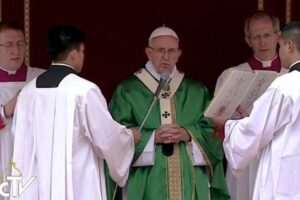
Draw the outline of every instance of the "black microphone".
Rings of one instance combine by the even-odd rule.
[[[162,151],[165,156],[171,156],[173,154],[174,148],[174,144],[173,143],[169,143],[167,144],[162,144]]]
[[[158,97],[164,85],[166,84],[170,77],[170,73],[168,71],[164,71],[161,73],[161,77],[159,83],[159,84],[154,95],[156,97]]]

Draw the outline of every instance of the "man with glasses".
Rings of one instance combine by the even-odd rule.
[[[225,183],[222,162],[223,156],[221,142],[218,137],[213,137],[213,128],[211,123],[203,116],[203,112],[210,100],[210,95],[207,89],[203,84],[191,79],[178,70],[176,64],[181,54],[178,35],[169,27],[159,27],[153,31],[148,40],[148,47],[144,48],[148,59],[146,65],[118,86],[111,100],[109,107],[113,117],[127,127],[137,127],[141,133],[135,135],[139,140],[135,147],[135,154],[128,181],[122,192],[122,198],[130,200],[156,200],[179,199],[183,200],[190,199],[229,199]]]
[[[213,118],[214,122],[219,129],[224,129],[225,134],[224,145],[224,149],[229,163],[234,171],[238,172],[244,169],[259,156],[259,166],[255,182],[253,196],[252,200],[296,200],[300,199],[300,192],[299,188],[300,172],[299,168],[300,164],[300,136],[299,132],[300,126],[300,83],[300,21],[295,21],[285,26],[282,30],[282,37],[279,41],[279,54],[281,61],[283,67],[289,69],[288,73],[281,76],[274,80],[265,93],[260,96],[256,101],[250,115],[242,119],[236,120],[229,120],[225,113],[221,111],[219,116]],[[249,198],[240,198],[242,200]]]
[[[266,70],[275,71],[279,73],[285,73],[288,71],[286,69],[281,67],[280,59],[277,53],[277,47],[281,32],[280,31],[280,26],[279,19],[266,13],[262,11],[258,11],[260,12],[255,13],[246,19],[244,24],[244,28],[245,40],[248,45],[253,51],[253,56],[244,63],[234,67],[224,70],[218,78],[215,90],[215,94],[217,93],[224,81],[229,71],[232,69],[248,71],[257,70]],[[250,166],[245,169],[239,174],[233,174],[229,166],[227,169],[226,176],[227,184],[229,191],[232,200],[238,200],[242,199],[245,200],[252,199],[253,187],[257,169],[258,161],[254,162]]]
[[[6,176],[10,174],[9,173],[11,166],[10,161],[12,156],[13,144],[13,139],[11,133],[11,119],[13,115],[16,102],[18,94],[23,85],[35,77],[43,72],[45,70],[30,67],[23,63],[25,54],[25,50],[26,46],[24,32],[21,26],[15,22],[0,22],[0,103],[1,105],[0,110],[1,113],[0,118],[0,183],[5,180]]]

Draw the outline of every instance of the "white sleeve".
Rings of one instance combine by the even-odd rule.
[[[154,138],[155,131],[154,130],[150,138],[143,151],[138,158],[133,164],[132,166],[136,167],[141,166],[153,166],[154,164],[155,153]]]
[[[225,125],[225,137],[223,145],[225,153],[228,163],[233,171],[233,173],[237,173],[241,170],[245,169],[258,154],[260,153],[261,149],[270,143],[275,133],[283,126],[290,122],[293,110],[292,109],[292,100],[286,97],[280,92],[273,88],[269,89],[254,103],[254,107],[249,117],[239,120],[228,120]]]
[[[98,157],[106,160],[109,169],[110,175],[116,183],[120,186],[124,186],[127,180],[130,166],[131,164],[134,152],[134,143],[132,133],[130,130],[113,120],[107,108],[107,104],[105,99],[98,88],[94,88],[89,91],[84,100],[84,105],[82,110],[82,114],[85,118],[83,121],[85,122],[86,134],[90,139],[96,151]]]
[[[192,138],[191,142],[186,142],[187,148],[189,152],[190,156],[191,155],[194,167],[195,166],[203,166],[207,165],[207,163],[203,156],[203,155],[196,143]]]
[[[154,164],[155,152],[154,135],[155,133],[153,132],[144,150],[132,166],[136,167],[141,166],[153,166]],[[202,152],[201,152],[196,143],[193,140],[190,142],[185,143],[187,144],[188,150],[192,158],[193,164],[195,166],[203,166],[207,165],[207,163],[203,156]]]

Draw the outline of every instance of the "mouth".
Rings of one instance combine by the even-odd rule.
[[[169,67],[171,65],[168,63],[161,63],[161,66],[164,67]]]
[[[20,57],[14,57],[16,58],[11,58],[12,61],[19,61],[20,59]]]
[[[261,49],[260,52],[268,52],[270,50],[268,49]]]

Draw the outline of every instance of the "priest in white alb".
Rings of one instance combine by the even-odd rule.
[[[76,75],[82,68],[84,57],[84,33],[73,26],[63,25],[55,25],[49,29],[47,47],[49,56],[52,61],[50,68],[27,85],[21,92],[17,102],[13,126],[13,132],[15,136],[15,146],[13,156],[13,160],[16,164],[13,170],[13,175],[22,175],[23,181],[27,181],[32,177],[37,177],[25,192],[20,195],[18,199],[25,200],[107,200],[106,185],[104,173],[104,160],[106,161],[111,178],[120,186],[125,186],[134,150],[134,141],[132,135],[132,131],[114,121],[108,111],[106,101],[100,90],[95,84]]]
[[[300,199],[300,192],[299,188],[300,172],[299,168],[300,164],[300,67],[300,21],[289,23],[282,29],[282,37],[279,42],[279,54],[282,64],[282,66],[289,69],[289,73],[285,74],[274,80],[270,87],[267,90],[254,104],[254,108],[249,116],[239,120],[227,120],[224,113],[221,112],[219,116],[213,119],[217,127],[224,128],[225,134],[224,147],[225,153],[229,166],[234,173],[238,174],[250,165],[257,156],[259,158],[258,169],[254,187],[253,200],[296,200]]]
[[[13,148],[13,137],[11,131],[12,116],[13,116],[15,105],[19,91],[24,85],[38,75],[46,70],[30,67],[23,63],[24,60],[26,43],[23,28],[16,22],[2,22],[0,24],[0,184],[8,179],[6,179],[10,174],[11,163]],[[9,191],[8,186],[3,188],[5,192]],[[0,194],[0,200],[7,199]]]

